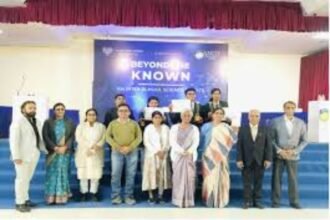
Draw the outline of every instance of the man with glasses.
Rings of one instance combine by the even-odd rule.
[[[121,190],[121,182],[122,172],[125,162],[126,164],[125,169],[125,189],[124,200],[126,204],[131,205],[135,204],[136,202],[133,195],[134,193],[134,182],[137,168],[138,158],[138,153],[137,146],[141,143],[142,139],[142,135],[141,130],[137,122],[133,121],[129,117],[131,113],[130,109],[128,105],[123,103],[123,104],[118,105],[117,110],[118,118],[110,123],[107,129],[106,136],[106,140],[112,148],[111,158],[112,174],[111,180],[112,192],[112,204],[118,204],[122,203]]]

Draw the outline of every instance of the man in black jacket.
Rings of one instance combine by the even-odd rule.
[[[246,209],[252,206],[263,209],[263,206],[261,201],[262,197],[262,186],[263,180],[264,170],[270,167],[272,158],[272,148],[271,141],[268,130],[264,127],[259,126],[260,118],[260,112],[257,110],[251,110],[249,113],[249,125],[241,127],[238,135],[237,150],[237,167],[242,170],[243,184],[244,190],[244,201],[243,208]],[[253,185],[253,190],[251,190],[251,185]]]

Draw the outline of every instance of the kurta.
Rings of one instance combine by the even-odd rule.
[[[105,132],[106,130],[104,125],[96,121],[92,127],[88,122],[84,122],[79,124],[77,128],[75,133],[77,142],[78,143],[77,148],[75,155],[75,162],[78,170],[77,174],[79,179],[101,179],[103,174],[104,158],[104,154]],[[91,151],[91,148],[95,145],[97,146],[97,150]],[[88,156],[87,153],[92,151],[92,155]]]
[[[145,129],[144,134],[143,141],[145,148],[145,152],[143,174],[142,189],[143,191],[156,189],[157,188],[163,189],[167,189],[171,187],[171,176],[169,160],[169,151],[170,147],[169,142],[169,129],[167,125],[161,125],[159,132],[154,125],[150,123]],[[159,151],[165,151],[165,155],[163,160],[160,160],[156,153]]]
[[[193,125],[191,125],[187,128],[184,129],[180,128],[180,124],[177,124],[171,127],[170,134],[171,155],[171,159],[173,162],[173,175],[172,180],[173,184],[172,197],[172,203],[177,206],[182,207],[190,207],[194,206],[195,181],[196,175],[196,169],[195,162],[197,158],[197,148],[199,144],[199,131],[197,127]]]

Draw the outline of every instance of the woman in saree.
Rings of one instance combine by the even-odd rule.
[[[71,156],[73,149],[73,145],[75,129],[74,124],[70,120],[65,117],[65,105],[62,103],[58,103],[53,106],[54,116],[45,121],[42,132],[46,147],[49,153],[47,158],[46,165],[46,178],[45,189],[46,203],[50,205],[53,204],[64,204],[68,201],[71,196],[71,192],[69,182],[69,168]]]
[[[228,204],[229,200],[230,179],[229,166],[229,153],[237,137],[236,133],[238,129],[233,128],[224,121],[225,112],[222,108],[212,110],[212,122],[205,124],[202,129],[203,135],[205,138],[204,145],[205,143],[204,152],[202,157],[203,173],[202,198],[207,207],[216,207],[220,208],[224,207]]]
[[[197,148],[199,144],[199,132],[198,128],[190,123],[194,113],[190,110],[184,110],[181,114],[181,120],[182,122],[172,126],[170,133],[171,158],[172,162],[173,171],[172,184],[173,182],[172,191],[172,204],[173,204],[179,207],[191,207],[195,205],[194,201],[195,185],[196,171],[196,167],[195,163],[197,159]]]

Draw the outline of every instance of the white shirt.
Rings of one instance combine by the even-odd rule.
[[[250,128],[253,141],[255,141],[258,133],[258,125],[252,125],[250,122]]]
[[[290,136],[292,135],[293,127],[293,123],[294,117],[291,121],[287,116],[284,116],[285,122],[288,132]]]

